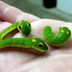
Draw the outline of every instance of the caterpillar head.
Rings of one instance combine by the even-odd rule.
[[[25,20],[23,20],[19,22],[18,29],[23,35],[29,35],[31,31],[31,26],[29,22]]]
[[[42,52],[46,52],[48,50],[48,46],[47,45],[44,41],[39,38],[32,38],[32,47],[37,50]]]
[[[59,32],[63,35],[65,36],[63,37],[70,37],[71,35],[71,30],[70,32],[69,28],[65,27],[60,27]]]

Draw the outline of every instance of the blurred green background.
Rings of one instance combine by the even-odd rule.
[[[45,18],[54,19],[66,21],[72,22],[72,15],[65,13],[56,8],[54,8],[48,9],[43,6],[43,1],[41,0],[1,0],[7,3],[20,9],[23,11],[33,14],[41,18]]]

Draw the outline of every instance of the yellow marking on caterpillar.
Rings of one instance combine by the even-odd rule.
[[[36,42],[36,39],[32,39],[32,42]]]
[[[68,35],[69,33],[69,31],[65,33]]]
[[[63,32],[65,31],[61,30],[62,33],[65,33]]]

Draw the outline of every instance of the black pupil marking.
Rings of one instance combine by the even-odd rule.
[[[19,26],[19,28],[22,28],[22,26]]]
[[[39,46],[40,47],[42,47],[44,45],[40,43]]]
[[[32,26],[30,24],[29,22],[29,26]]]

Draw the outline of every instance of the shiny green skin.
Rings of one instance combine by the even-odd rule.
[[[71,35],[71,31],[66,27],[60,27],[56,34],[54,34],[53,35],[52,30],[50,26],[46,26],[45,28],[44,26],[43,35],[46,40],[50,45],[59,47],[64,45],[69,39]]]
[[[33,50],[31,51],[41,54],[39,53],[43,53],[47,52],[48,48],[44,41],[39,38],[7,38],[9,39],[2,40],[0,43],[0,49],[7,47],[18,47],[30,50]]]
[[[17,22],[13,24],[3,31],[0,35],[0,50],[1,48],[12,47],[18,47],[22,48],[26,50],[28,49],[30,51],[40,54],[47,52],[48,48],[47,46],[41,39],[37,38],[11,38],[5,39],[3,40],[4,37],[13,30],[17,28],[19,31],[20,32],[24,35],[29,35],[31,31],[31,26],[29,22],[27,21],[22,20],[22,21]]]
[[[17,22],[13,24],[7,28],[1,33],[0,34],[0,40],[2,40],[7,34],[16,29],[18,29],[21,34],[25,35],[29,35],[31,31],[31,27],[29,22],[24,20]]]

